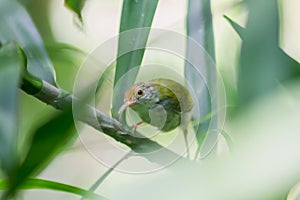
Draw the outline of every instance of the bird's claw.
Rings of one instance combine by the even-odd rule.
[[[144,123],[143,121],[136,123],[132,125],[132,133],[134,133],[136,131],[137,127]]]

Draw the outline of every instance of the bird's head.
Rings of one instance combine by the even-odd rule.
[[[119,110],[119,114],[123,112],[126,108],[134,106],[138,104],[142,104],[151,106],[152,105],[159,101],[159,94],[158,89],[156,85],[148,82],[149,83],[141,82],[143,83],[138,83],[129,88],[126,92],[124,96],[124,103]]]

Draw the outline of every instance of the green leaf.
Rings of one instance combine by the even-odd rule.
[[[249,11],[249,15],[241,49],[241,53],[238,77],[238,96],[240,105],[245,105],[270,90],[275,88],[280,84],[287,80],[289,80],[300,76],[299,69],[300,71],[300,65],[281,50],[279,46],[279,18],[277,1],[262,1],[255,0],[251,1],[245,1]]]
[[[73,90],[74,82],[74,78],[78,72],[78,67],[80,67],[79,63],[80,63],[86,58],[87,54],[78,48],[74,46],[68,44],[60,43],[51,43],[49,44],[45,44],[48,53],[50,58],[51,58],[52,62],[56,68],[57,78],[57,83],[58,81],[60,87],[67,91],[71,91]]]
[[[70,193],[75,194],[80,196],[84,196],[90,199],[99,199],[97,200],[103,199],[107,199],[95,193],[93,193],[78,187],[62,183],[48,180],[33,178],[29,178],[25,180],[24,185],[19,188],[23,190],[36,189],[46,189]],[[9,187],[8,186],[7,180],[0,180],[0,190],[5,190]]]
[[[111,78],[112,76],[113,78],[113,74],[115,71],[115,65],[110,65],[109,67],[105,69],[105,70],[101,76],[98,82],[96,90],[96,93],[98,93],[102,86],[103,88],[105,81],[109,81],[107,82],[112,83]]]
[[[234,143],[231,136],[226,131],[222,130],[221,133],[227,143],[229,149],[230,151],[233,147]]]
[[[70,141],[76,135],[73,118],[71,110],[68,110],[55,117],[45,124],[36,130],[33,136],[29,150],[26,156],[24,161],[15,173],[13,177],[10,177],[10,183],[9,194],[14,194],[15,190],[23,184],[26,179],[30,176],[36,175],[39,172],[51,161],[53,157],[59,153]]]
[[[216,74],[215,66],[212,66],[212,62],[215,58],[214,41],[210,0],[189,0],[188,3],[187,26],[187,34],[189,38],[187,38],[187,50],[185,68],[185,75],[186,79],[190,84],[191,90],[196,92],[195,101],[200,109],[200,113],[193,112],[193,120],[198,120],[202,116],[208,116],[212,111],[212,106],[209,88],[214,89],[215,88]],[[196,137],[198,141],[198,147],[196,155],[197,157],[199,153],[206,136],[211,120],[216,120],[215,116],[201,123],[194,125],[194,129],[196,133]],[[199,66],[193,66],[190,62],[191,60]],[[196,48],[195,45],[203,47],[206,52],[203,51],[202,48]]]
[[[85,2],[85,0],[65,0],[65,6],[72,10],[75,14],[76,12],[77,17],[79,18],[80,22],[82,22],[82,18],[81,11],[84,6]]]
[[[222,16],[229,22],[233,29],[234,29],[241,39],[243,39],[243,37],[245,33],[245,28],[244,28],[227,16],[225,15]]]
[[[158,0],[124,0],[123,4],[120,27],[119,43],[118,46],[117,62],[114,80],[114,87],[117,85],[121,86],[117,92],[122,94],[134,83],[138,73],[143,57],[150,29],[153,19],[158,2]],[[113,98],[113,104],[112,113],[114,117],[117,116],[118,109],[119,109],[123,102],[122,98]],[[128,78],[122,79],[120,78],[124,75],[131,70],[131,72]],[[127,31],[133,29],[133,31]]]
[[[18,87],[20,79],[20,61],[17,47],[15,43],[11,43],[0,48],[0,164],[6,175],[10,176],[12,172],[16,166],[17,162],[16,146],[17,144],[18,122]]]
[[[111,167],[102,175],[98,179],[90,188],[88,191],[90,192],[94,192],[105,180],[115,169],[116,167],[129,157],[132,152],[133,151],[131,151],[126,154]],[[84,196],[85,198],[87,197],[85,196]]]
[[[43,81],[33,76],[25,70],[24,70],[22,75],[22,79],[20,87],[28,94],[32,95],[36,94],[42,89],[43,85]],[[26,69],[27,65],[27,58],[25,53],[23,49],[19,48],[19,53],[23,62],[22,63],[22,69]]]
[[[30,74],[48,82],[51,84],[55,85],[55,74],[53,66],[50,60],[44,47],[43,42],[38,32],[28,13],[20,3],[15,0],[2,0],[0,4],[0,40],[3,44],[7,43],[11,41],[15,41],[21,46],[25,53],[28,59],[28,64],[27,69]]]

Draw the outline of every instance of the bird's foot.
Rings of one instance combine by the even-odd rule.
[[[137,123],[132,125],[132,133],[134,133],[136,131],[137,127],[144,123],[144,121],[141,121]]]

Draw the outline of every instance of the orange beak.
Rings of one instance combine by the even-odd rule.
[[[121,107],[118,112],[118,114],[121,114],[126,108],[130,107],[136,103],[135,101],[126,101]]]

